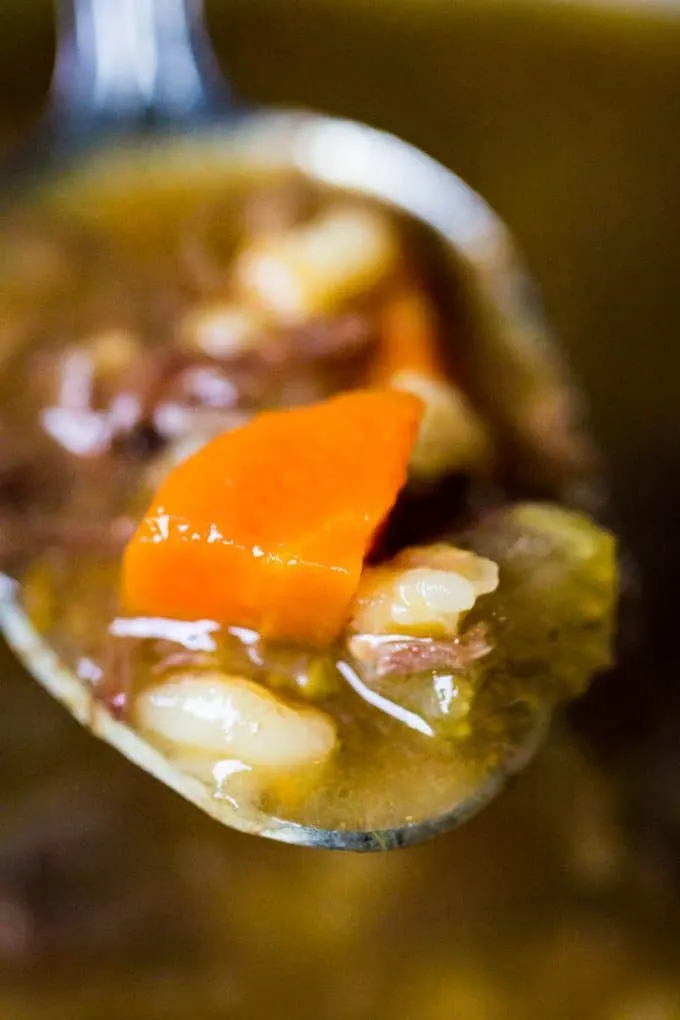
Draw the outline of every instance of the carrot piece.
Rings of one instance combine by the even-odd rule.
[[[403,371],[411,371],[426,377],[441,379],[446,376],[446,370],[438,343],[438,329],[434,310],[426,295],[414,284],[406,284],[389,296],[379,315],[379,334],[377,351],[369,372],[369,380],[372,385],[388,385],[393,378]]]
[[[173,470],[160,487],[148,511],[124,552],[121,599],[127,612],[181,619],[208,618],[257,630],[265,637],[322,644],[332,642],[344,625],[367,552],[406,479],[408,461],[417,433],[423,405],[418,398],[402,392],[359,390],[310,406],[261,414],[242,427],[219,436]]]

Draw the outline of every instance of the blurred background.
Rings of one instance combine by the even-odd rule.
[[[680,308],[680,6],[673,3],[572,3],[549,0],[211,0],[207,7],[214,44],[238,94],[254,102],[311,107],[373,123],[412,141],[455,170],[486,197],[513,230],[541,287],[549,318],[589,399],[593,429],[609,464],[614,504],[626,547],[641,568],[646,637],[642,659],[585,700],[525,778],[478,820],[432,846],[369,859],[272,846],[219,830],[83,734],[2,654],[3,703],[0,718],[0,1013],[4,1020],[102,1020],[124,1016],[132,1020],[285,1017],[486,1020],[675,1020],[680,1017],[680,783],[680,702],[676,637],[680,620],[674,582],[680,566],[680,428],[678,424]],[[54,45],[53,7],[42,0],[4,0],[0,7],[0,134],[7,152],[38,110],[48,86]]]

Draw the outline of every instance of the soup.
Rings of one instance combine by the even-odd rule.
[[[6,312],[5,386],[0,403],[7,451],[4,469],[6,562],[20,579],[23,601],[33,621],[98,700],[159,748],[174,767],[203,781],[215,799],[237,807],[256,829],[263,814],[324,828],[383,830],[441,815],[476,792],[488,774],[522,766],[522,749],[547,704],[581,694],[591,676],[610,665],[617,571],[612,538],[581,513],[545,501],[561,495],[549,471],[542,477],[480,398],[469,363],[476,341],[466,320],[467,293],[430,236],[392,209],[290,174],[242,175],[216,164],[181,163],[170,172],[131,156],[63,179],[15,205],[5,224],[0,303]],[[512,384],[487,367],[492,395]],[[520,388],[517,402],[543,399]]]

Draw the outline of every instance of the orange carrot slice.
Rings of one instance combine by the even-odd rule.
[[[179,465],[166,477],[124,554],[121,597],[127,612],[181,619],[207,618],[255,629],[268,638],[324,644],[332,641],[342,628],[374,535],[388,514],[406,478],[407,466],[422,414],[421,400],[407,393],[362,389],[302,408],[263,413],[239,429],[221,435]]]
[[[415,285],[408,284],[389,295],[379,317],[379,337],[376,355],[369,370],[369,382],[374,385],[387,385],[401,371],[412,371],[429,378],[445,378],[446,372],[439,346],[437,321],[434,310],[426,295]]]

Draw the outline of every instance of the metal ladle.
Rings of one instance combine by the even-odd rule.
[[[217,70],[203,27],[199,0],[72,0],[61,4],[61,35],[50,103],[37,138],[32,139],[30,169],[42,174],[103,147],[115,158],[121,139],[139,141],[177,160],[201,142],[228,164],[233,159],[254,171],[299,170],[311,180],[351,190],[382,201],[416,218],[438,236],[458,281],[464,281],[472,341],[467,355],[472,376],[479,381],[477,397],[498,429],[502,429],[530,475],[547,479],[554,499],[580,496],[590,453],[574,425],[574,396],[550,343],[528,277],[517,258],[508,231],[486,203],[454,174],[403,140],[360,124],[311,113],[236,110]],[[553,707],[549,702],[536,711],[534,725],[523,734],[521,746],[508,747],[499,766],[458,786],[449,809],[439,816],[379,831],[332,830],[303,825],[272,816],[243,816],[229,801],[216,799],[207,785],[182,771],[96,700],[90,687],[65,665],[37,632],[17,599],[17,586],[6,579],[0,587],[0,628],[25,667],[77,720],[140,767],[227,826],[290,843],[335,849],[378,850],[419,842],[459,825],[491,801],[502,789],[509,775],[525,765],[541,742]]]

